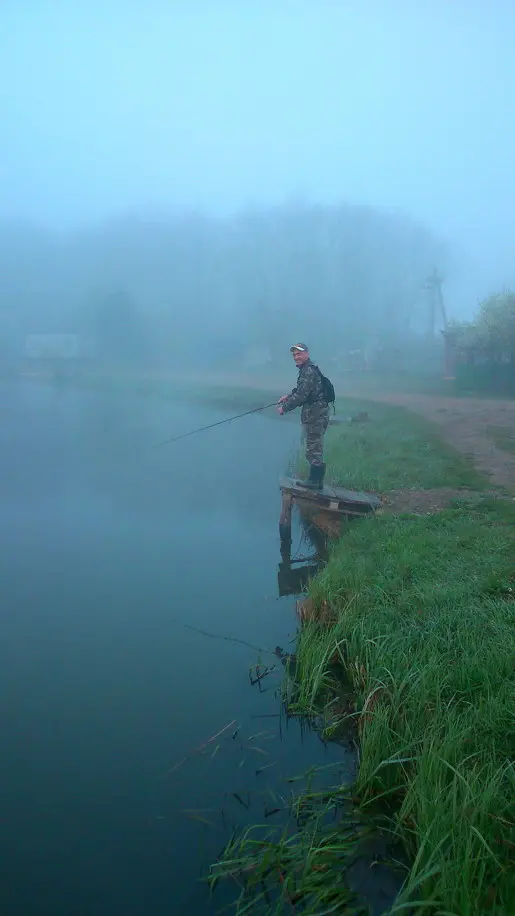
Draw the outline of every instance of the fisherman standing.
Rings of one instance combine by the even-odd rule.
[[[302,486],[314,490],[322,490],[326,466],[323,462],[323,438],[328,426],[329,418],[329,407],[322,374],[316,365],[311,361],[307,345],[298,342],[290,348],[295,364],[299,370],[297,384],[290,394],[282,396],[279,400],[277,409],[281,415],[301,406],[301,420],[306,451],[306,457],[310,467],[309,480],[297,482]]]

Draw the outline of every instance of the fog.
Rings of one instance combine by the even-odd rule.
[[[483,297],[515,285],[515,130],[515,0],[355,0],[83,0],[0,0],[0,636],[0,716],[3,740],[0,782],[1,916],[213,915],[240,892],[231,881],[214,905],[200,880],[235,830],[286,809],[264,809],[264,800],[290,794],[289,779],[321,764],[332,785],[350,783],[357,761],[353,747],[322,741],[305,724],[281,718],[284,651],[293,651],[298,625],[294,598],[319,557],[294,512],[291,543],[279,544],[279,476],[296,466],[299,426],[263,410],[262,391],[207,396],[206,378],[265,378],[280,397],[295,374],[288,347],[302,339],[338,389],[337,367],[390,352],[390,368],[442,368],[442,310],[432,309],[428,277],[440,276],[448,318],[470,318]],[[373,842],[374,868],[363,858],[363,883],[378,915],[394,898]]]
[[[445,279],[444,290],[449,317],[469,317],[482,297],[515,284],[513,217],[515,210],[514,43],[515,9],[509,0],[496,0],[488,7],[478,2],[297,2],[246,4],[232,2],[97,2],[68,4],[54,0],[34,0],[24,5],[5,0],[0,10],[0,316],[4,340],[35,332],[74,332],[118,340],[117,348],[155,361],[217,354],[228,361],[240,347],[282,348],[294,337],[307,337],[328,354],[333,346],[353,348],[387,344],[400,335],[428,331],[423,281],[435,265]],[[127,327],[127,341],[122,346],[118,325]],[[102,338],[98,349],[117,355]]]

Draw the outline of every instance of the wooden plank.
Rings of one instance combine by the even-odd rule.
[[[324,486],[323,490],[311,490],[298,485],[294,478],[288,477],[283,477],[280,482],[281,489],[292,492],[296,498],[300,498],[313,501],[320,503],[336,502],[343,506],[356,507],[360,506],[365,509],[376,508],[380,508],[382,504],[379,498],[374,494],[370,494],[359,491],[352,491],[337,487],[328,486]]]
[[[314,491],[294,484],[288,479],[283,479],[280,484],[282,491],[290,492],[294,498],[302,498],[316,502],[324,499],[324,495],[323,491]],[[326,500],[331,499],[331,495],[328,492],[325,497]]]
[[[380,499],[375,494],[371,494],[360,491],[351,491],[337,487],[333,487],[335,495],[340,501],[352,503],[360,503],[372,505],[380,504]]]

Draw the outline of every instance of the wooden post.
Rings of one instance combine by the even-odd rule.
[[[291,542],[291,524],[292,512],[293,496],[291,492],[283,490],[282,493],[282,498],[281,513],[279,523],[279,532],[281,541]]]

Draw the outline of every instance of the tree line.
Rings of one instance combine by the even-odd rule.
[[[124,216],[78,231],[65,233],[21,225],[0,226],[0,320],[2,333],[85,333],[97,339],[99,352],[107,358],[161,362],[179,361],[237,361],[248,348],[262,348],[275,360],[292,338],[306,338],[322,353],[363,348],[376,341],[383,345],[425,331],[423,280],[434,264],[445,267],[447,253],[443,244],[429,230],[406,216],[350,204],[328,206],[294,203],[268,208],[251,208],[230,217],[216,217],[198,213],[137,214]]]

